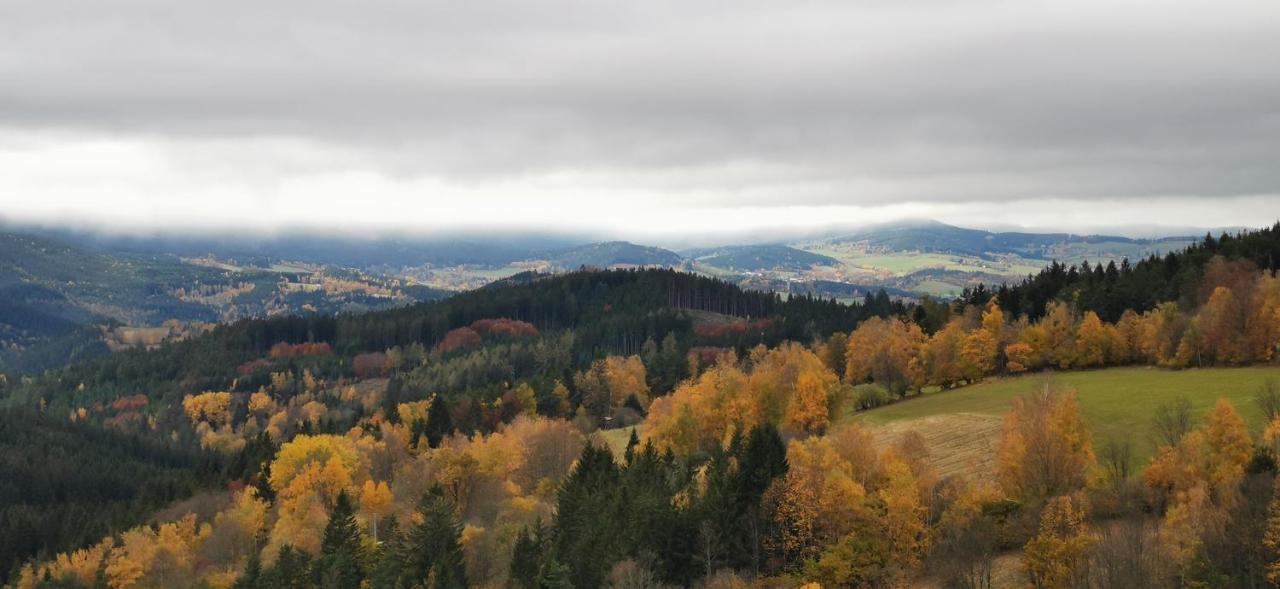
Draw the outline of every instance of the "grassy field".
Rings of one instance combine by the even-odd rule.
[[[968,387],[931,393],[872,410],[856,414],[854,418],[871,425],[885,425],[947,415],[1001,416],[1009,410],[1011,398],[1043,386],[1046,378],[1076,391],[1096,446],[1108,440],[1128,438],[1133,441],[1136,458],[1143,461],[1154,452],[1151,425],[1151,418],[1157,406],[1181,396],[1189,400],[1198,418],[1204,415],[1220,397],[1230,400],[1257,435],[1263,426],[1260,411],[1253,399],[1267,380],[1280,380],[1280,367],[1250,367],[1173,371],[1154,368],[1118,368],[994,379]],[[921,427],[929,422],[920,420]]]

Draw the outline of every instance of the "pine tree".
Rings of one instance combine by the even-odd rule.
[[[261,586],[262,570],[259,552],[256,549],[251,552],[244,572],[236,581],[232,586],[232,589],[257,589]]]
[[[388,423],[396,424],[400,422],[398,407],[401,399],[401,395],[403,388],[403,381],[397,376],[393,376],[388,382],[383,395],[382,402],[384,417]]]
[[[509,573],[509,579],[512,586],[522,589],[533,589],[537,586],[539,563],[541,558],[540,549],[527,527],[522,527],[515,541]]]
[[[321,557],[315,564],[317,583],[324,588],[358,587],[363,576],[360,566],[362,546],[358,524],[355,518],[354,507],[346,492],[342,490],[337,497],[322,539]]]
[[[747,503],[753,505],[758,505],[761,497],[774,479],[785,475],[788,470],[786,447],[776,426],[767,423],[752,429],[739,461],[742,479],[741,490]]]
[[[446,436],[451,434],[455,429],[450,411],[444,400],[438,394],[433,397],[428,410],[425,435],[431,448],[437,448]]]
[[[624,456],[627,464],[631,463],[634,456],[635,448],[639,445],[640,441],[636,430],[633,426],[631,430],[629,439],[626,447]]]
[[[285,589],[311,589],[314,585],[310,574],[311,560],[307,553],[296,549],[286,544],[280,548],[275,565],[262,574],[260,586]]]
[[[446,498],[442,488],[437,484],[431,488],[420,501],[417,511],[421,521],[408,530],[404,541],[403,572],[410,584],[424,581],[431,577],[435,587],[443,589],[457,589],[468,587],[460,541],[462,529],[454,505]]]
[[[538,589],[574,589],[575,586],[571,578],[571,569],[567,566],[552,558],[545,563],[540,572],[537,581],[537,585]]]
[[[620,491],[620,474],[610,449],[587,443],[576,467],[565,482],[558,496],[557,514],[554,523],[555,554],[569,569],[574,585],[580,587],[601,587],[608,571],[622,555],[617,495]]]
[[[374,589],[390,589],[399,587],[403,572],[403,556],[408,553],[403,535],[399,533],[398,522],[394,516],[390,516],[382,524],[382,536],[387,539],[378,548],[372,571],[369,576],[370,587]]]

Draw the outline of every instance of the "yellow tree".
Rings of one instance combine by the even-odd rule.
[[[845,380],[850,383],[877,382],[899,394],[922,385],[923,378],[916,360],[927,338],[917,325],[894,319],[883,319],[876,317],[863,322],[849,337],[846,347]]]
[[[1136,354],[1148,362],[1163,365],[1170,365],[1176,360],[1177,350],[1187,323],[1187,318],[1178,308],[1177,303],[1166,302],[1143,314],[1141,318]]]
[[[1247,304],[1246,332],[1244,338],[1247,355],[1251,360],[1261,362],[1273,360],[1280,341],[1280,277],[1272,276],[1264,272],[1259,274]]]
[[[787,542],[788,552],[809,554],[820,546],[831,543],[854,531],[859,522],[869,519],[865,488],[853,479],[853,467],[838,451],[831,437],[823,436],[791,441],[787,452],[789,468],[783,487],[786,491],[780,499],[782,523],[792,534]]]
[[[1077,332],[1075,344],[1075,358],[1074,365],[1078,367],[1094,367],[1103,365],[1107,361],[1109,348],[1112,342],[1103,323],[1096,313],[1088,310],[1084,315]]]
[[[1210,466],[1208,481],[1221,498],[1226,499],[1234,496],[1233,492],[1244,475],[1244,470],[1252,455],[1252,440],[1245,424],[1230,402],[1220,398],[1206,419],[1205,428],[1206,457]]]
[[[389,487],[385,481],[375,482],[371,479],[365,481],[361,489],[359,500],[362,510],[368,515],[371,525],[371,530],[374,542],[378,541],[377,527],[379,519],[389,514],[392,506],[393,497]]]
[[[640,403],[642,407],[648,407],[650,392],[647,384],[645,367],[639,356],[633,355],[624,358],[619,356],[610,356],[604,360],[604,373],[606,381],[610,390],[612,401],[615,406],[622,406],[629,396],[634,396]]]
[[[834,383],[825,382],[821,377],[810,372],[804,372],[797,377],[794,393],[787,409],[787,420],[789,425],[797,431],[820,435],[825,433],[831,422],[830,415],[830,390]]]
[[[989,330],[981,329],[972,332],[965,337],[961,352],[963,370],[966,380],[971,382],[980,379],[985,375],[991,373],[995,368],[998,352],[998,340]]]
[[[969,376],[963,364],[962,352],[967,334],[965,330],[963,317],[954,317],[947,325],[932,336],[922,348],[920,356],[920,363],[928,383],[948,388],[955,386]]]
[[[1005,417],[997,453],[997,474],[1006,492],[1019,497],[1044,497],[1064,493],[1083,485],[1088,469],[1095,460],[1089,434],[1085,426],[1074,393],[1054,391],[1047,383],[1041,391],[1015,398],[1012,411]]]
[[[877,496],[883,506],[884,512],[883,525],[891,546],[890,561],[900,576],[915,569],[928,545],[929,529],[925,521],[929,511],[922,503],[916,479],[909,464],[890,451],[882,459],[885,481],[884,486],[877,491]]]
[[[1211,504],[1205,486],[1202,482],[1176,496],[1173,504],[1166,512],[1160,526],[1160,536],[1162,540],[1164,556],[1178,574],[1181,581],[1185,584],[1185,578],[1202,546],[1205,534],[1221,522],[1223,513]]]
[[[1044,335],[1044,344],[1040,349],[1049,363],[1062,369],[1072,368],[1076,359],[1075,344],[1076,338],[1075,317],[1070,305],[1056,301],[1049,304],[1045,315],[1038,324]]]
[[[1141,358],[1142,316],[1130,309],[1124,312],[1115,327],[1116,331],[1116,344],[1111,361],[1116,364],[1127,364]]]
[[[1010,373],[1017,373],[1022,372],[1033,366],[1035,362],[1033,356],[1033,349],[1030,344],[1023,342],[1016,342],[1005,347],[1005,355],[1007,359],[1006,368]]]
[[[1263,544],[1267,552],[1266,579],[1274,586],[1280,586],[1280,478],[1276,478],[1273,493],[1273,498],[1268,507],[1268,515],[1264,537]]]
[[[252,393],[248,402],[248,408],[250,412],[261,416],[265,416],[275,411],[276,406],[272,398],[262,390]]]
[[[988,332],[996,342],[1002,341],[1004,337],[1005,323],[1005,316],[995,297],[992,297],[982,315],[982,330]]]
[[[1143,472],[1144,484],[1169,496],[1176,496],[1206,482],[1206,468],[1204,434],[1200,431],[1192,431],[1183,436],[1176,446],[1162,448],[1160,452]]]
[[[272,531],[270,547],[273,551],[287,543],[316,554],[319,548],[319,539],[327,522],[327,512],[340,492],[346,491],[354,497],[358,489],[355,484],[369,478],[367,461],[350,438],[331,435],[299,435],[281,447],[270,467],[269,482],[278,493],[279,517]]]
[[[1038,534],[1026,544],[1022,558],[1023,566],[1032,585],[1038,589],[1054,589],[1074,586],[1079,581],[1088,548],[1092,542],[1084,521],[1084,510],[1069,496],[1056,496],[1048,502],[1042,515]]]
[[[193,424],[204,422],[209,423],[214,426],[220,426],[229,424],[231,419],[230,408],[232,397],[230,392],[215,392],[211,391],[193,395],[186,395],[183,400],[183,410]]]

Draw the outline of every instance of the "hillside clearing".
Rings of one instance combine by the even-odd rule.
[[[921,435],[929,452],[929,463],[940,476],[963,475],[971,477],[991,475],[994,471],[995,462],[994,457],[1002,419],[996,416],[964,413],[960,414],[938,415],[891,422],[867,428],[873,437],[877,450],[882,451],[896,443],[905,434],[913,430]]]
[[[1217,368],[1174,371],[1146,367],[1051,373],[994,379],[954,390],[934,392],[868,411],[857,413],[853,418],[869,425],[882,425],[911,422],[934,416],[972,415],[1000,417],[1009,410],[1012,397],[1032,391],[1048,381],[1076,390],[1096,447],[1107,441],[1128,439],[1132,442],[1135,458],[1143,462],[1154,452],[1151,418],[1157,406],[1182,396],[1189,400],[1197,420],[1205,414],[1220,397],[1232,402],[1256,435],[1263,426],[1261,413],[1254,400],[1260,388],[1269,380],[1280,380],[1280,367]]]

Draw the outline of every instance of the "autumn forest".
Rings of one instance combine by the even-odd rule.
[[[586,269],[558,275],[531,274],[444,299],[366,313],[284,315],[226,323],[182,342],[125,350],[36,374],[0,378],[0,580],[12,587],[410,588],[905,587],[1262,587],[1280,583],[1280,380],[1256,389],[1247,407],[1224,398],[1202,413],[1180,396],[1142,410],[1154,436],[1149,457],[1131,440],[1095,439],[1078,393],[1054,375],[1129,366],[1172,372],[1273,365],[1280,342],[1279,227],[1208,237],[1182,251],[1135,261],[1053,265],[1019,283],[973,287],[956,300],[894,298],[881,291],[850,305],[807,295],[784,297],[669,269]],[[907,429],[888,436],[862,416],[1003,379],[1024,383],[1000,420],[987,462],[942,471],[925,429]]]

